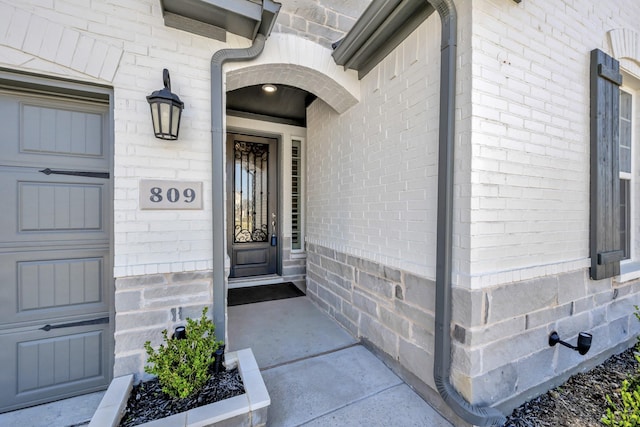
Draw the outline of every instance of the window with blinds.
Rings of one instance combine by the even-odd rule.
[[[292,228],[291,232],[292,236],[292,250],[302,250],[302,166],[301,141],[297,140],[292,140],[291,165],[291,207]]]

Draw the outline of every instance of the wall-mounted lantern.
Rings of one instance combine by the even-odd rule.
[[[574,346],[566,342],[561,340],[557,332],[553,331],[549,337],[549,346],[554,346],[558,343],[566,347],[574,350],[579,352],[579,354],[584,355],[588,352],[591,346],[592,340],[592,334],[584,332],[580,332],[578,338],[577,346]]]
[[[171,87],[169,71],[166,69],[163,70],[163,78],[164,88],[153,93],[146,98],[150,105],[154,133],[157,138],[168,140],[176,140],[178,137],[181,115],[184,105],[177,95],[171,92]]]

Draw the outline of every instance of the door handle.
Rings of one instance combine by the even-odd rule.
[[[110,175],[108,172],[99,172],[77,171],[71,171],[53,170],[48,168],[38,171],[47,175],[55,174],[62,175],[79,176],[97,178],[109,179]]]
[[[272,219],[271,223],[272,227],[271,242],[271,246],[276,246],[277,244],[276,224],[276,214],[274,213],[272,213]]]
[[[101,318],[95,319],[90,320],[54,325],[47,324],[40,328],[39,329],[47,332],[53,329],[57,329],[73,327],[93,325],[101,324],[105,324],[109,323],[109,317],[105,317]]]

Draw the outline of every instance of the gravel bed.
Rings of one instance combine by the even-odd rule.
[[[566,382],[544,394],[525,403],[514,410],[507,420],[506,427],[569,427],[582,426],[587,427],[604,425],[599,421],[606,412],[608,404],[605,396],[610,395],[616,405],[620,403],[617,394],[622,386],[622,381],[637,372],[638,364],[634,357],[635,348],[631,348],[621,353],[613,356],[602,364],[587,372],[574,375]]]
[[[201,392],[185,399],[174,399],[163,393],[157,379],[143,382],[133,387],[128,401],[126,410],[120,424],[121,427],[132,427],[147,422],[166,417],[198,407],[243,394],[245,390],[237,368],[235,369],[214,374]]]

